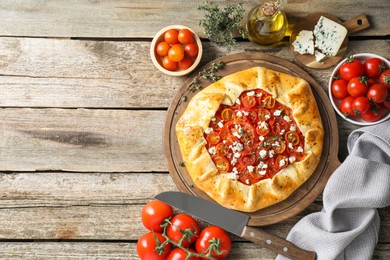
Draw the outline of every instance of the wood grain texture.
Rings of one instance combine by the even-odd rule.
[[[102,38],[131,37],[151,37],[161,28],[173,24],[181,24],[191,27],[204,38],[203,29],[198,25],[198,21],[203,18],[203,13],[197,9],[198,2],[189,0],[181,1],[170,0],[166,1],[120,0],[82,0],[72,1],[68,3],[58,0],[48,2],[43,0],[33,1],[13,0],[15,1],[1,1],[0,6],[0,35],[7,36],[61,37],[98,37]],[[354,1],[352,5],[349,1],[289,0],[285,10],[290,23],[296,23],[298,19],[314,12],[329,12],[343,20],[349,19],[361,13],[365,0]],[[390,6],[384,1],[372,0],[363,11],[367,14],[372,25],[370,29],[358,33],[358,35],[384,35],[388,33],[387,16],[377,15],[379,12],[390,13]],[[245,0],[244,5],[246,12],[259,3],[256,0]],[[222,0],[215,0],[222,7],[227,4]],[[190,15],[182,10],[190,10]]]

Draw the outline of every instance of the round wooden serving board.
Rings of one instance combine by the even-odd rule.
[[[262,226],[276,223],[293,216],[297,214],[312,203],[320,194],[323,190],[328,179],[333,172],[340,164],[337,157],[339,140],[337,124],[335,113],[325,92],[312,77],[296,65],[284,59],[267,54],[245,52],[222,57],[212,62],[224,61],[225,66],[217,72],[218,75],[224,76],[256,66],[260,66],[285,73],[300,77],[308,81],[312,88],[313,93],[316,99],[322,119],[325,133],[322,157],[320,162],[316,170],[309,179],[285,200],[279,203],[261,210],[247,214],[250,216],[249,225],[254,226]],[[167,114],[163,135],[165,154],[169,171],[176,185],[180,191],[201,197],[207,200],[212,200],[208,195],[195,186],[183,162],[175,130],[176,123],[185,110],[189,100],[197,93],[188,89],[194,78],[189,78],[178,91],[172,101]],[[201,86],[205,87],[211,83],[200,78]],[[211,67],[212,61],[204,67],[207,68]]]
[[[301,19],[293,28],[290,38],[290,47],[294,55],[299,62],[304,66],[316,69],[323,69],[328,68],[338,63],[344,56],[347,50],[348,44],[348,35],[349,35],[362,30],[368,28],[370,25],[367,18],[365,14],[361,14],[346,21],[347,22],[342,22],[339,18],[333,15],[326,13],[313,13]],[[346,27],[348,31],[348,34],[342,44],[336,56],[327,56],[324,60],[320,62],[316,61],[315,55],[305,54],[303,55],[295,51],[292,44],[295,40],[300,31],[304,30],[308,30],[313,31],[315,26],[320,18],[322,16],[323,16]]]

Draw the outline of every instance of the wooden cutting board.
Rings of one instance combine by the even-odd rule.
[[[328,179],[333,172],[340,164],[337,157],[338,151],[339,138],[336,118],[335,113],[325,92],[312,77],[296,65],[284,59],[266,54],[245,52],[226,56],[218,59],[212,62],[224,61],[225,65],[218,73],[221,77],[246,69],[256,66],[261,66],[300,77],[308,81],[311,86],[320,111],[324,127],[324,143],[322,157],[319,165],[316,170],[309,179],[290,196],[285,200],[277,204],[250,214],[249,226],[262,226],[276,223],[296,215],[313,202],[320,194],[324,188]],[[193,91],[189,89],[194,78],[189,78],[177,92],[171,103],[166,117],[163,136],[165,156],[169,171],[176,185],[180,191],[201,197],[208,200],[212,200],[208,195],[196,187],[183,163],[183,162],[175,131],[175,127],[178,120],[183,113],[187,106],[188,102],[199,90]],[[200,81],[203,88],[211,83],[196,76]],[[211,62],[204,67],[207,68],[211,67]]]
[[[294,55],[299,62],[303,65],[310,68],[319,69],[323,69],[328,68],[338,63],[344,57],[347,50],[348,44],[348,36],[352,34],[367,28],[370,26],[369,22],[365,14],[361,14],[348,20],[343,22],[337,17],[333,15],[326,13],[314,13],[307,16],[302,19],[293,27],[290,38],[290,47]],[[321,16],[323,16],[340,24],[347,28],[348,32],[347,36],[343,42],[336,56],[332,57],[326,57],[323,61],[319,62],[315,60],[315,55],[305,54],[303,55],[295,51],[292,44],[295,40],[300,31],[304,30],[308,30],[313,31],[314,27],[317,23]]]

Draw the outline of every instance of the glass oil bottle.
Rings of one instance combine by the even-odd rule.
[[[246,20],[246,30],[249,40],[256,43],[260,45],[270,45],[278,42],[282,40],[286,33],[288,26],[288,22],[285,14],[283,10],[283,7],[288,0],[263,0],[260,4],[252,9],[248,14]]]

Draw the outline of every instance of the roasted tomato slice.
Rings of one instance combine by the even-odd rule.
[[[222,110],[221,114],[221,118],[226,121],[231,120],[233,118],[233,114],[234,114],[233,110],[229,108],[224,108],[226,109]]]
[[[229,150],[228,146],[224,143],[220,143],[216,145],[216,154],[220,156],[225,156],[227,155]]]
[[[215,164],[220,173],[225,173],[229,172],[230,168],[230,164],[226,158],[221,156],[217,156],[213,158]]]
[[[248,109],[253,108],[256,104],[256,98],[253,96],[246,96],[248,95],[244,96],[241,100],[243,106]]]
[[[275,167],[279,168],[277,169],[282,169],[288,166],[289,164],[287,157],[283,155],[278,155],[275,160],[274,165],[275,163]]]
[[[261,122],[257,125],[256,129],[256,133],[261,136],[265,136],[266,135],[270,132],[270,128],[268,124],[267,123],[263,121],[264,122]]]
[[[262,108],[261,107],[258,111],[258,119],[261,121],[265,121],[271,118],[271,114],[269,110]]]
[[[263,106],[266,108],[270,109],[274,107],[275,105],[275,100],[272,96],[268,96],[264,98],[263,102]]]
[[[207,138],[208,143],[214,145],[220,142],[221,139],[219,134],[215,131],[211,131],[213,132],[210,132],[210,134],[206,135],[206,140]]]
[[[282,154],[286,149],[286,143],[284,141],[280,140],[276,141],[273,145],[274,148],[273,148],[276,154]]]
[[[299,134],[295,131],[288,131],[285,135],[285,139],[287,143],[290,143],[295,146],[296,145],[298,145],[300,140],[299,138]]]

